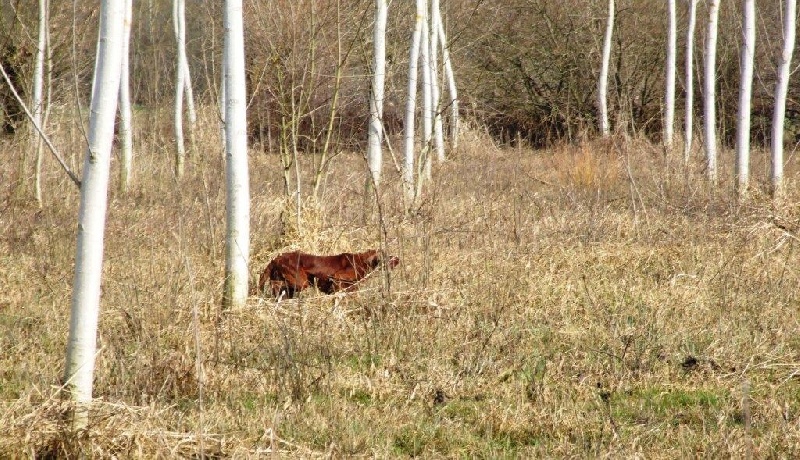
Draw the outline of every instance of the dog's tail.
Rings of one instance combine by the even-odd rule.
[[[257,284],[251,284],[249,291],[249,296],[259,295],[263,295],[264,291],[266,285],[269,281],[275,268],[273,262],[270,262],[264,271],[260,274],[259,280]]]

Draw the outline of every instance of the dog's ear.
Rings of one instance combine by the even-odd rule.
[[[389,269],[394,269],[400,263],[400,259],[396,256],[391,256],[387,262],[387,265]]]
[[[366,261],[369,267],[373,269],[377,268],[380,264],[381,260],[379,252],[376,250],[370,250],[367,258]]]

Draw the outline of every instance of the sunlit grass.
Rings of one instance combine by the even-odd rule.
[[[298,227],[295,205],[284,199],[277,155],[251,151],[253,280],[272,256],[289,248],[324,253],[384,246],[403,260],[386,285],[379,275],[368,280],[359,292],[337,297],[308,290],[297,299],[280,303],[252,296],[243,310],[221,311],[224,227],[224,177],[217,129],[203,129],[182,182],[173,178],[169,139],[143,128],[153,114],[138,112],[136,177],[129,196],[110,191],[95,391],[98,400],[89,434],[75,438],[61,422],[64,405],[58,397],[68,323],[78,195],[52,163],[47,165],[42,210],[5,179],[0,190],[0,426],[0,455],[158,457],[210,455],[256,458],[275,451],[291,457],[404,456],[441,457],[631,457],[664,458],[770,456],[791,458],[800,454],[800,331],[800,275],[796,236],[800,226],[799,195],[790,187],[785,203],[772,204],[757,191],[747,203],[732,199],[727,168],[719,191],[711,196],[699,170],[685,174],[678,160],[664,160],[660,149],[643,141],[601,142],[537,152],[501,149],[474,131],[464,138],[464,148],[434,170],[436,181],[411,214],[405,214],[398,174],[387,166],[380,207],[363,212],[365,163],[358,153],[338,156],[317,205],[304,195]],[[3,140],[1,177],[15,177],[19,145]],[[199,314],[200,355],[196,354],[192,310]],[[64,145],[72,137],[61,135],[64,151],[81,151],[81,145]]]

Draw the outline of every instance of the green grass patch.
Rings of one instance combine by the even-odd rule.
[[[248,413],[262,412],[266,409],[273,407],[277,403],[278,399],[276,395],[268,393],[258,393],[247,391],[243,391],[234,397],[233,402],[239,405],[242,410]]]
[[[370,392],[362,389],[353,389],[348,392],[347,398],[351,401],[362,405],[366,405],[371,404],[372,400],[372,396]]]
[[[482,410],[481,403],[473,400],[461,399],[450,401],[443,409],[442,414],[449,419],[460,421],[466,423],[474,423],[479,417]]]
[[[436,430],[428,426],[409,426],[411,425],[400,428],[393,438],[392,446],[396,454],[399,454],[414,457],[421,455],[429,444],[433,441],[436,435]]]
[[[613,416],[619,420],[634,424],[650,424],[659,423],[699,425],[706,425],[708,421],[716,419],[716,414],[722,407],[726,394],[720,390],[699,389],[691,390],[657,387],[619,393],[615,393],[610,402]]]
[[[344,360],[345,364],[349,367],[354,370],[358,370],[367,369],[373,366],[377,366],[381,365],[382,361],[382,357],[378,355],[374,354],[367,354],[363,355],[353,355],[347,356]]]

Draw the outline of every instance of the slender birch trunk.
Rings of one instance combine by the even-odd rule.
[[[445,156],[442,115],[442,102],[439,77],[439,61],[438,57],[439,39],[438,30],[441,22],[441,18],[439,0],[431,0],[430,24],[429,29],[430,43],[431,75],[433,106],[433,137],[437,160],[441,162],[445,160]]]
[[[743,38],[741,52],[741,76],[739,96],[739,108],[737,116],[736,170],[736,188],[740,197],[746,195],[749,181],[749,157],[751,96],[752,90],[755,37],[755,0],[743,0],[742,32]]]
[[[376,186],[380,184],[382,165],[383,119],[383,108],[386,66],[386,46],[385,42],[388,13],[388,0],[376,0],[375,19],[373,33],[373,73],[369,106],[370,116],[367,159],[371,177],[370,181]]]
[[[183,74],[184,81],[183,86],[186,105],[186,115],[188,123],[188,135],[190,142],[190,146],[194,145],[193,143],[197,117],[195,107],[190,69],[186,53],[186,46],[185,31],[186,27],[185,10],[185,0],[180,0],[181,6],[178,11],[179,17],[179,23],[181,27],[181,42],[180,42],[183,65],[184,65]],[[196,149],[190,148],[190,154]]]
[[[193,139],[197,116],[194,101],[191,74],[186,53],[186,42],[185,33],[186,29],[185,8],[185,0],[180,0],[180,7],[178,10],[178,23],[180,26],[180,31],[181,39],[179,43],[179,50],[184,67],[183,72],[183,76],[184,80],[183,85],[184,93],[186,104],[186,113],[188,124],[188,132],[191,146]],[[191,153],[194,149],[190,149]]]
[[[449,103],[451,111],[450,133],[451,141],[451,149],[456,150],[458,145],[459,123],[459,107],[456,82],[449,53],[449,45],[447,41],[443,24],[440,18],[438,22],[438,34],[442,49],[442,56],[445,74],[448,85]]]
[[[243,30],[242,0],[225,0],[224,23],[225,32],[224,47],[226,69],[224,70],[226,103],[225,113],[226,147],[226,273],[223,296],[223,308],[239,308],[244,306],[248,293],[248,273],[250,242],[250,220],[249,181],[246,126],[246,89]]]
[[[783,48],[777,72],[777,79],[775,91],[775,101],[773,117],[771,144],[771,160],[772,165],[771,178],[773,196],[779,197],[783,191],[783,146],[786,100],[790,75],[793,50],[795,45],[796,25],[796,0],[786,0],[784,15],[784,37]]]
[[[45,29],[45,46],[46,54],[45,58],[46,62],[46,68],[44,72],[45,76],[45,82],[46,88],[45,92],[44,107],[42,121],[42,126],[46,126],[48,123],[50,113],[52,106],[52,95],[53,65],[51,39],[49,24],[50,24],[49,9],[49,0],[47,0],[47,21],[48,26]],[[40,140],[42,144],[46,145],[50,142],[45,136],[41,136]]]
[[[688,0],[688,21],[686,41],[685,72],[685,79],[686,93],[684,121],[685,126],[684,155],[684,164],[688,165],[692,149],[693,139],[693,112],[694,108],[693,95],[693,68],[694,40],[696,24],[696,10],[697,0]]]
[[[222,68],[220,76],[219,105],[220,133],[223,150],[223,157],[225,151],[227,142],[225,132],[225,116],[227,104],[226,91],[226,83],[227,60],[225,49],[223,45],[222,56]]]
[[[47,45],[47,29],[49,26],[49,4],[48,0],[39,0],[39,10],[38,39],[33,82],[33,98],[32,102],[33,114],[33,122],[35,125],[31,130],[31,137],[35,152],[35,198],[39,206],[42,206],[42,199],[41,176],[43,156],[43,142],[36,129],[36,125],[42,129],[44,128],[42,123],[44,107],[43,92],[44,80],[44,67],[45,53]]]
[[[675,0],[667,0],[668,20],[668,33],[667,42],[665,86],[665,97],[663,139],[664,147],[668,153],[671,149],[673,144],[674,134],[675,89],[677,36],[676,9]]]
[[[415,130],[416,100],[417,95],[419,58],[422,30],[425,17],[425,0],[416,0],[416,10],[414,30],[412,36],[409,55],[408,86],[404,126],[404,161],[403,179],[405,196],[408,207],[412,206],[415,199],[414,193],[415,187],[415,149],[416,145]]]
[[[111,150],[114,133],[114,123],[119,90],[123,26],[125,11],[123,2],[108,0],[103,0],[101,7],[100,29],[95,70],[95,84],[91,102],[88,139],[89,143],[85,158],[78,221],[78,229],[69,336],[67,341],[66,362],[64,380],[65,388],[76,405],[72,420],[73,429],[84,430],[88,422],[88,407],[92,399],[92,389],[96,350],[96,337],[100,304],[105,220],[106,216]]]
[[[716,100],[715,96],[716,86],[716,61],[718,18],[720,0],[709,0],[708,8],[709,14],[706,41],[704,67],[704,127],[705,151],[708,179],[713,185],[717,184],[718,177],[716,139],[717,141],[716,124]]]
[[[431,164],[431,152],[433,128],[433,106],[431,62],[430,55],[430,36],[429,23],[427,15],[429,1],[425,0],[425,17],[422,25],[421,38],[422,91],[423,108],[422,111],[423,124],[422,135],[422,147],[420,157],[420,165],[423,169],[421,176],[418,180],[417,195],[420,195],[422,184],[425,180],[430,181],[432,177]]]
[[[597,99],[600,130],[603,137],[607,137],[610,133],[607,100],[607,89],[611,50],[615,11],[615,4],[614,0],[609,0],[608,5],[608,14],[604,40],[601,69],[598,81]]]
[[[186,101],[186,107],[187,119],[189,122],[189,127],[190,139],[194,131],[197,117],[195,108],[191,78],[190,68],[188,65],[188,59],[184,56],[185,69],[184,70],[184,89]]]
[[[125,0],[125,12],[122,47],[122,57],[119,96],[119,109],[120,115],[119,134],[121,141],[120,189],[123,193],[127,193],[130,185],[133,159],[132,142],[132,114],[130,98],[129,67],[130,40],[132,16],[132,0]]]
[[[173,0],[173,22],[176,41],[176,64],[174,118],[174,131],[176,146],[176,174],[179,178],[183,176],[185,168],[185,159],[186,155],[185,146],[183,124],[183,102],[186,80],[185,72],[188,67],[185,61],[186,57],[185,52],[185,23],[181,22],[183,15],[184,5],[183,0]]]

